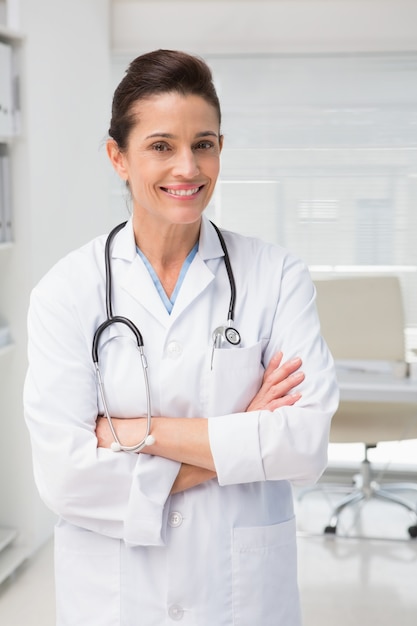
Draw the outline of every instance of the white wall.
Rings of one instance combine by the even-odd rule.
[[[14,243],[10,250],[2,251],[0,262],[1,312],[10,324],[14,347],[0,358],[0,416],[3,426],[3,436],[0,440],[0,526],[17,528],[19,553],[15,562],[42,542],[51,532],[50,514],[42,504],[34,487],[29,438],[24,424],[22,410],[22,389],[27,367],[26,346],[26,317],[30,291],[33,285],[54,262],[68,251],[109,228],[110,222],[107,158],[100,145],[107,132],[110,108],[109,85],[109,2],[100,0],[20,0],[20,29],[24,35],[21,52],[22,72],[22,133],[12,147],[14,226]],[[0,573],[6,557],[0,553]]]
[[[290,53],[352,51],[408,51],[417,49],[417,3],[413,0],[316,0],[236,1],[194,0],[172,1],[112,0],[112,48],[117,53],[138,53],[160,47],[176,48],[202,54],[215,53]]]
[[[24,139],[27,153],[27,174],[24,185],[25,220],[31,219],[32,279],[36,280],[59,258],[69,250],[106,230],[110,224],[107,158],[103,146],[110,118],[109,61],[109,2],[99,0],[21,0],[21,29],[26,36],[24,47],[24,60],[25,74],[23,84]]]
[[[36,544],[50,531],[46,516],[33,489],[28,438],[22,422],[21,393],[26,366],[25,319],[30,288],[55,260],[98,233],[106,231],[114,220],[109,206],[108,165],[101,144],[106,135],[110,113],[109,36],[111,27],[111,46],[114,52],[132,54],[157,47],[175,47],[201,53],[230,53],[413,50],[417,49],[417,3],[411,0],[297,0],[272,2],[204,1],[139,2],[113,1],[111,13],[109,0],[20,0],[21,29],[26,35],[23,48],[23,135],[14,148],[15,246],[2,257],[2,302],[16,342],[15,350],[1,362],[2,387],[1,413],[6,416],[7,433],[0,444],[1,495],[2,501],[1,524],[18,526],[23,534],[32,532]]]

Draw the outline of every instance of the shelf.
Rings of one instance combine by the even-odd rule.
[[[10,43],[20,43],[23,39],[23,35],[17,31],[9,28],[3,24],[0,24],[0,40],[6,41]]]
[[[14,540],[17,534],[16,530],[17,529],[0,527],[0,553]]]
[[[0,144],[10,145],[16,142],[16,140],[21,136],[16,133],[16,134],[9,135],[5,136],[6,135],[0,135]]]
[[[0,528],[0,584],[13,574],[18,567],[29,557],[27,546],[14,545],[13,542],[17,535],[17,531],[13,529]]]
[[[11,343],[0,347],[0,357],[1,357],[11,352],[14,348],[14,343]]]

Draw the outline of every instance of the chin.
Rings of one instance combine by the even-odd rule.
[[[171,211],[169,216],[171,222],[179,225],[184,223],[184,225],[191,224],[195,224],[196,222],[200,222],[202,215],[204,212],[205,208],[194,209],[182,207],[179,209],[175,209]]]

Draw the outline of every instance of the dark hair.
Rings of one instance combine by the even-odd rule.
[[[203,98],[215,108],[221,123],[221,113],[219,100],[213,82],[212,73],[205,61],[198,57],[178,51],[160,49],[137,57],[129,65],[123,78],[114,93],[109,134],[117,143],[121,150],[126,150],[129,134],[137,119],[132,110],[136,102],[159,94],[176,92],[185,95],[197,95]]]

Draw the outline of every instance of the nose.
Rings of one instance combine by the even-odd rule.
[[[194,177],[199,174],[199,170],[198,159],[196,153],[190,148],[185,148],[178,151],[175,157],[175,161],[173,169],[173,174],[178,177],[182,177],[186,179],[190,179]]]

